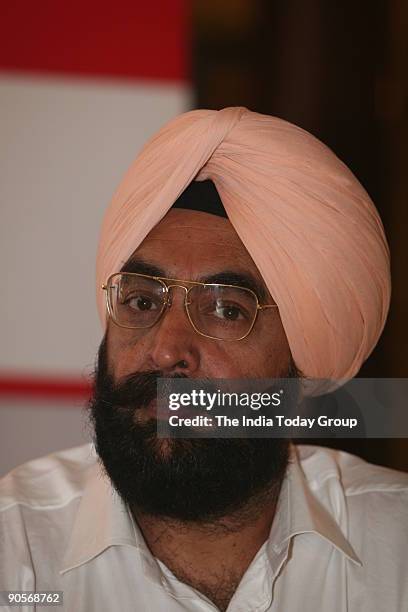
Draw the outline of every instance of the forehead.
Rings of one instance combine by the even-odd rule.
[[[171,209],[165,216],[151,231],[146,238],[143,244],[153,241],[178,241],[181,239],[187,242],[191,242],[216,245],[221,244],[239,249],[246,250],[243,244],[231,223],[228,219],[215,215],[197,211],[178,209]]]
[[[206,268],[223,267],[247,270],[260,275],[252,259],[229,220],[218,216],[201,212],[179,209],[172,209],[151,231],[136,251],[135,254],[169,269],[176,267],[195,268],[197,272],[207,272]]]

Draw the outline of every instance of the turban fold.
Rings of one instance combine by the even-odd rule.
[[[100,288],[111,273],[118,272],[154,226],[160,221],[192,180],[214,182],[231,223],[257,266],[277,305],[295,363],[304,375],[311,378],[347,380],[355,375],[376,344],[385,323],[390,299],[390,276],[389,251],[379,215],[368,194],[349,169],[322,143],[306,131],[281,119],[252,112],[242,107],[231,107],[219,111],[197,110],[185,113],[166,124],[144,147],[128,171],[116,192],[104,218],[97,257],[97,298],[100,317],[105,322],[105,297]]]

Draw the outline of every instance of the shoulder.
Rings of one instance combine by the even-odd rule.
[[[348,587],[355,609],[368,610],[401,610],[408,596],[407,570],[408,526],[408,473],[372,464],[361,458],[345,452],[316,446],[299,445],[294,447],[294,452],[299,463],[308,488],[313,495],[328,512],[359,559],[361,565],[347,564]]]
[[[40,510],[60,507],[68,503],[73,499],[82,495],[90,468],[96,463],[97,459],[93,445],[89,443],[84,445],[61,451],[30,461],[19,466],[0,479],[0,514],[18,505]]]
[[[406,495],[408,491],[408,473],[369,463],[362,458],[346,452],[329,448],[309,445],[296,445],[297,454],[302,468],[307,479],[313,488],[321,488],[330,480],[338,481],[346,497],[363,496],[373,493],[379,493],[384,492],[393,494],[397,497]]]
[[[391,469],[370,463],[361,458],[342,451],[315,446],[298,445],[296,449],[301,467],[311,490],[335,518],[340,520],[343,530],[350,538],[358,553],[363,554],[368,551],[373,555],[377,553],[387,557],[393,563],[398,559],[406,556],[406,548],[408,544],[408,473]]]
[[[0,480],[0,564],[3,570],[0,574],[0,589],[34,590],[36,581],[41,580],[42,584],[59,585],[58,569],[71,532],[77,509],[87,483],[92,476],[92,467],[96,462],[96,455],[92,445],[87,444],[82,446],[58,452],[20,465]]]

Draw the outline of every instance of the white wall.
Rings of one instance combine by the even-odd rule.
[[[95,299],[95,256],[99,229],[103,213],[118,183],[145,140],[165,122],[189,107],[190,91],[188,85],[149,81],[124,82],[70,77],[46,77],[0,73],[0,277],[2,281],[0,308],[0,475],[18,463],[47,452],[80,443],[84,440],[80,409],[68,406],[59,400],[51,406],[48,400],[12,399],[2,391],[2,381],[10,376],[38,376],[44,379],[56,375],[79,378],[91,372],[102,332],[96,312]]]

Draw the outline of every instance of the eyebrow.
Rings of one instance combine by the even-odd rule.
[[[225,284],[244,287],[249,289],[256,293],[258,297],[261,301],[266,301],[270,299],[264,285],[250,273],[244,273],[231,270],[225,270],[214,274],[204,276],[197,278],[198,282],[210,284],[214,283]],[[120,271],[122,272],[143,274],[166,278],[172,277],[166,273],[164,269],[157,266],[140,258],[133,258],[126,262]]]
[[[127,261],[121,269],[120,272],[135,273],[144,274],[152,276],[166,277],[165,271],[161,268],[155,265],[138,258],[133,258]]]
[[[231,270],[227,270],[201,279],[201,282],[210,283],[216,283],[239,286],[247,288],[253,291],[261,301],[265,301],[267,298],[267,292],[264,286],[250,274],[244,273],[238,273]]]

